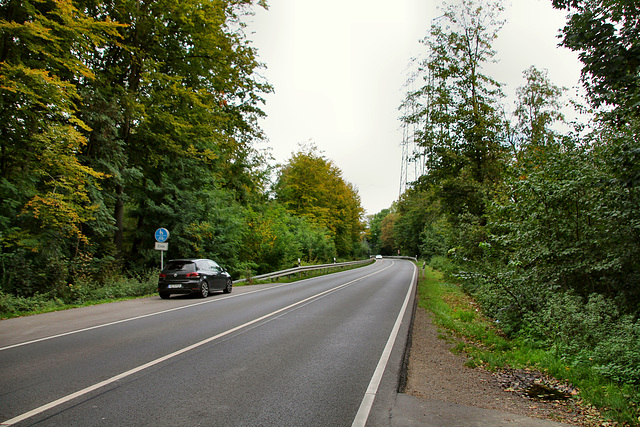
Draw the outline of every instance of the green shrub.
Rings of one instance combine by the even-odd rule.
[[[126,298],[138,297],[153,294],[157,289],[157,270],[149,270],[143,275],[136,275],[129,277],[113,277],[106,279],[104,284],[99,284],[85,280],[79,280],[74,284],[59,287],[45,294],[38,293],[28,297],[18,296],[0,291],[0,318],[5,318],[56,310],[62,308],[67,308],[94,303]]]
[[[538,315],[532,314],[530,318],[534,325],[527,332],[532,335],[538,333],[545,337],[548,343],[552,345],[558,355],[576,366],[585,366],[615,382],[640,385],[640,321],[629,315],[621,315],[614,301],[596,293],[590,295],[587,301],[572,292],[552,295],[546,306]]]
[[[592,295],[586,301],[572,293],[558,294],[548,299],[536,316],[534,312],[522,321],[523,326],[509,339],[494,329],[496,325],[502,327],[503,323],[487,321],[484,310],[475,314],[466,308],[473,304],[463,293],[463,288],[443,281],[442,276],[429,270],[418,286],[419,305],[434,313],[434,323],[450,338],[462,337],[455,345],[456,351],[464,351],[469,357],[467,366],[531,368],[540,370],[555,378],[572,383],[579,391],[580,399],[590,403],[623,425],[640,425],[640,384],[638,380],[640,361],[640,322],[627,315],[619,315],[612,301],[597,294]],[[488,289],[485,282],[483,290]]]
[[[594,364],[594,370],[606,377],[610,378],[616,382],[640,385],[640,321],[633,322],[631,316],[625,316],[613,325],[609,333],[603,340],[599,342],[591,352],[591,358]]]
[[[428,264],[433,269],[438,271],[442,274],[444,278],[448,280],[452,278],[457,271],[456,265],[448,258],[446,256],[436,255],[431,258]]]

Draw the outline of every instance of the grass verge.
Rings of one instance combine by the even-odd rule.
[[[582,400],[584,406],[593,405],[613,425],[640,426],[640,387],[613,382],[599,375],[588,367],[579,367],[569,366],[551,350],[544,348],[524,338],[509,339],[496,327],[495,323],[483,316],[479,305],[457,285],[446,283],[439,272],[427,267],[419,282],[418,291],[418,305],[434,315],[433,321],[439,328],[444,330],[457,343],[453,350],[466,353],[469,358],[467,363],[469,367],[482,366],[489,370],[505,367],[536,369],[559,380],[567,381],[580,391],[577,397]]]

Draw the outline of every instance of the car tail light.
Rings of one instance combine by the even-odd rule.
[[[187,273],[186,277],[189,278],[195,278],[199,277],[199,273],[195,272],[190,272],[192,273]]]
[[[159,276],[160,279],[164,279],[166,278],[166,274],[162,273],[160,273]]]

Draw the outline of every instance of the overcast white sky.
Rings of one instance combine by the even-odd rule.
[[[402,134],[398,108],[404,97],[410,59],[423,53],[425,48],[419,41],[427,35],[433,19],[441,15],[441,0],[269,0],[269,11],[258,8],[247,29],[248,37],[258,49],[260,61],[268,66],[260,72],[275,87],[275,93],[268,95],[263,109],[269,117],[260,122],[277,162],[284,163],[298,148],[298,144],[312,141],[342,170],[344,179],[357,187],[367,214],[374,214],[391,205],[399,197]],[[507,21],[494,45],[499,63],[491,67],[488,74],[506,85],[505,92],[510,96],[523,84],[522,71],[532,65],[549,71],[549,78],[555,85],[571,88],[579,85],[580,64],[575,54],[558,46],[557,34],[565,22],[564,13],[553,9],[550,0],[506,0],[504,17]]]

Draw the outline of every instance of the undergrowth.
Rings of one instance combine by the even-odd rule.
[[[153,270],[142,276],[111,278],[103,284],[98,285],[87,282],[80,281],[74,285],[70,284],[61,289],[54,290],[47,293],[38,293],[32,296],[26,297],[17,296],[0,291],[0,319],[4,319],[55,311],[91,305],[106,303],[152,295],[157,292],[157,271]]]
[[[467,364],[471,367],[481,366],[489,370],[504,367],[537,369],[559,380],[564,380],[569,382],[580,391],[579,395],[585,402],[598,408],[604,416],[623,425],[640,426],[640,387],[628,384],[616,383],[585,364],[577,365],[570,364],[553,349],[544,347],[540,342],[523,337],[517,337],[510,339],[502,333],[495,322],[484,316],[478,303],[463,291],[460,286],[445,281],[440,273],[427,266],[425,273],[419,282],[418,293],[418,305],[434,315],[434,323],[454,337],[457,343],[453,350],[464,352],[469,358]]]

